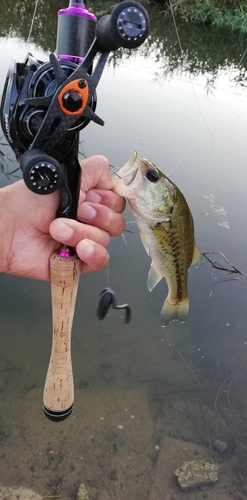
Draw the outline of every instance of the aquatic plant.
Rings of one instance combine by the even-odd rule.
[[[237,0],[201,0],[197,1],[193,0],[175,0],[169,4],[169,8],[173,10],[176,15],[180,16],[188,21],[207,24],[218,27],[227,27],[233,30],[238,30],[242,33],[247,33],[247,5],[243,1]]]

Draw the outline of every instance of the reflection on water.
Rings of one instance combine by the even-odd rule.
[[[132,54],[114,55],[99,85],[97,113],[105,120],[105,128],[91,123],[83,132],[81,147],[86,156],[99,153],[106,155],[115,167],[123,166],[133,150],[155,162],[183,190],[194,217],[197,242],[203,252],[221,251],[244,276],[232,275],[214,268],[205,258],[189,271],[190,315],[186,324],[173,323],[163,330],[159,323],[160,310],[166,294],[166,285],[162,281],[150,295],[145,285],[150,262],[127,209],[128,231],[123,238],[113,238],[110,248],[111,260],[107,270],[83,276],[80,281],[73,333],[73,364],[75,383],[75,405],[72,417],[58,425],[48,422],[42,414],[42,392],[50,354],[51,340],[50,285],[1,274],[0,294],[1,314],[0,392],[1,406],[0,435],[1,450],[0,459],[1,482],[7,485],[25,485],[45,496],[59,487],[63,499],[74,499],[80,482],[85,484],[91,500],[140,500],[183,499],[185,494],[177,485],[173,472],[186,460],[202,459],[217,462],[221,469],[218,483],[207,490],[196,490],[189,493],[191,499],[233,500],[246,498],[247,414],[246,373],[247,365],[246,308],[246,231],[244,215],[247,209],[246,193],[246,135],[247,97],[245,83],[246,41],[233,38],[231,34],[179,24],[178,28],[184,53],[182,57],[173,25],[153,9],[150,13],[153,27],[151,37],[142,49]],[[22,38],[1,38],[1,88],[13,52],[21,62],[28,50],[45,62],[49,56],[43,50],[54,48],[54,28],[38,34],[32,45],[26,46],[22,23],[11,24],[2,27],[2,36],[14,35]],[[130,302],[133,314],[132,322],[126,325],[120,311],[111,311],[104,321],[97,321],[96,314],[99,293],[108,285],[116,291],[119,303]],[[215,444],[217,440],[228,446],[222,453]],[[46,8],[56,11],[55,2],[50,2]],[[10,181],[1,173],[1,186]],[[26,4],[17,1],[16,13]],[[15,169],[16,163],[8,163],[8,168]],[[222,256],[213,256],[215,260],[222,261]],[[12,158],[9,148],[3,151]]]

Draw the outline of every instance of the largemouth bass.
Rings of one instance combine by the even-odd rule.
[[[153,163],[134,152],[126,164],[121,168],[115,181],[114,191],[118,194],[127,198],[132,213],[139,228],[142,242],[148,254],[152,260],[147,282],[150,293],[164,276],[168,286],[168,294],[161,311],[161,325],[165,326],[174,320],[185,321],[188,315],[189,307],[189,300],[187,288],[187,282],[188,270],[191,265],[201,260],[201,253],[194,240],[194,228],[193,219],[187,203],[183,195],[176,185],[157,168]]]

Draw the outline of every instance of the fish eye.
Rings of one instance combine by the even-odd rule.
[[[146,178],[151,182],[157,182],[157,181],[159,177],[159,172],[156,170],[152,169],[148,169],[146,173]]]

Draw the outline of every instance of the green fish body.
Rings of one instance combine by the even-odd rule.
[[[119,178],[115,180],[114,192],[128,199],[130,209],[139,228],[143,244],[152,261],[147,282],[149,292],[153,289],[164,276],[168,286],[168,294],[161,311],[161,325],[165,326],[174,320],[185,321],[188,315],[189,307],[189,300],[187,286],[188,269],[193,264],[201,260],[201,253],[194,240],[194,227],[192,215],[184,196],[174,183],[168,178],[149,160],[139,157],[137,153],[133,153],[131,157],[118,173]]]

